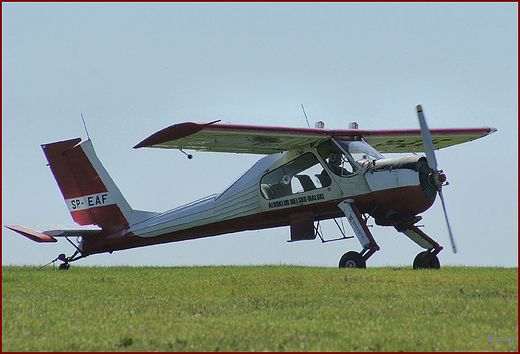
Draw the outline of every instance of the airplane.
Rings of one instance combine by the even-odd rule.
[[[243,153],[265,155],[223,191],[161,213],[132,209],[96,155],[90,138],[83,142],[78,138],[41,145],[72,217],[79,226],[29,227],[14,225],[6,227],[36,242],[57,242],[57,237],[65,237],[76,250],[69,258],[63,253],[47,264],[61,261],[59,269],[69,269],[70,263],[91,255],[145,246],[238,232],[290,226],[290,242],[320,238],[324,242],[355,238],[347,235],[326,241],[319,230],[320,220],[335,219],[345,216],[362,247],[361,251],[348,251],[339,260],[339,268],[366,268],[366,261],[380,248],[366,224],[371,216],[378,226],[391,226],[424,249],[413,260],[413,269],[440,269],[438,254],[444,248],[419,229],[420,214],[430,208],[438,195],[442,203],[453,252],[457,252],[446,210],[442,187],[448,184],[446,176],[438,167],[435,150],[478,139],[498,131],[491,127],[429,129],[420,105],[416,106],[420,129],[361,130],[354,121],[347,129],[325,129],[322,121],[312,128],[226,124],[216,121],[207,123],[189,122],[175,124],[156,132],[133,147],[178,149],[191,158],[184,150]],[[381,153],[408,153],[386,159]]]

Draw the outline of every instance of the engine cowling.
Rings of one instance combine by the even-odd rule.
[[[378,205],[378,214],[376,218],[382,223],[386,222],[380,218],[386,219],[388,212],[398,213],[401,217],[414,216],[428,209],[434,202],[437,190],[430,178],[433,171],[428,165],[426,158],[418,155],[408,155],[400,157],[376,160],[372,162],[365,172],[365,178],[374,196]]]

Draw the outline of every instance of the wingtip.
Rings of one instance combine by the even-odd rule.
[[[134,149],[145,147],[158,147],[162,144],[192,135],[204,129],[205,125],[210,125],[216,123],[217,121],[207,123],[203,123],[189,122],[181,123],[169,126],[151,135],[136,145],[135,144]],[[167,146],[161,146],[159,147],[167,148]]]
[[[36,242],[58,242],[56,241],[58,240],[53,237],[37,231],[22,226],[14,225],[3,225],[6,227],[11,230],[20,234]]]
[[[418,113],[421,112],[422,112],[422,108],[421,105],[417,105],[416,108]]]

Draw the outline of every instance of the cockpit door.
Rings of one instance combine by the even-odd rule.
[[[341,189],[313,152],[310,151],[299,154],[289,155],[286,161],[276,165],[260,178],[260,185],[261,203],[266,210],[271,210],[281,208],[307,205],[330,200],[338,199],[342,197]]]
[[[345,197],[370,193],[371,191],[364,177],[362,165],[358,164],[347,150],[344,149],[342,145],[332,138],[318,146],[318,153],[324,163],[329,174],[340,187]]]

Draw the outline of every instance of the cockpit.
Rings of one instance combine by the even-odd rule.
[[[262,177],[261,182],[261,192],[265,199],[274,199],[312,190],[326,187],[330,185],[331,181],[327,174],[314,154],[308,152],[280,167],[273,170]]]
[[[347,178],[355,175],[360,171],[364,170],[371,161],[384,158],[384,157],[369,145],[362,141],[336,140],[331,139],[324,142],[317,147],[318,153],[326,164],[326,169],[313,153],[308,152],[269,172],[261,178],[261,192],[264,198],[269,200],[327,187],[332,183],[331,176],[327,170],[340,177]]]
[[[327,164],[330,170],[335,174],[341,177],[348,177],[353,175],[357,172],[359,168],[365,169],[366,164],[371,161],[384,158],[382,155],[369,145],[362,141],[340,140],[331,139],[318,146],[318,152],[322,158]]]
[[[346,151],[357,161],[362,160],[375,160],[382,159],[385,157],[372,147],[363,141],[336,140],[343,148]]]
[[[364,170],[368,163],[375,160],[384,159],[384,156],[372,147],[363,141],[336,140],[341,147],[351,156],[356,163],[363,168]]]

